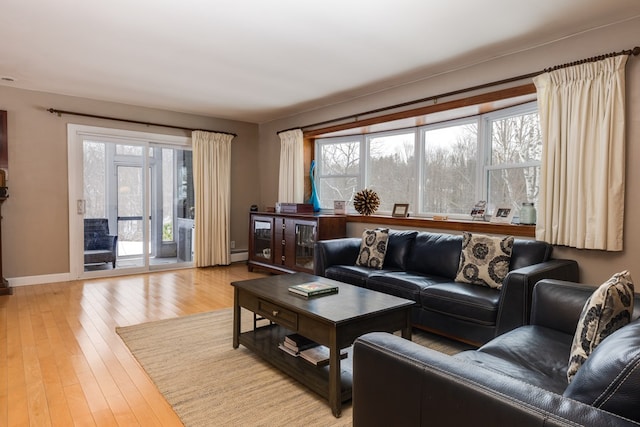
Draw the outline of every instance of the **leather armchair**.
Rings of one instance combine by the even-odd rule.
[[[640,426],[640,337],[640,298],[636,295],[633,321],[604,340],[595,350],[580,369],[571,383],[567,385],[566,373],[572,339],[584,303],[593,291],[593,287],[555,280],[541,280],[534,289],[531,323],[494,338],[478,349],[449,356],[386,333],[367,334],[357,339],[354,345],[353,378],[353,425],[370,427],[394,425],[411,426],[497,426],[506,425],[529,426]]]
[[[117,235],[109,235],[109,228],[108,219],[104,218],[84,218],[84,264],[111,263],[114,269],[116,265]]]

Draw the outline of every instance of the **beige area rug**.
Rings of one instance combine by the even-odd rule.
[[[238,349],[232,349],[232,309],[215,311],[124,327],[115,328],[117,332],[187,427],[224,425],[229,426],[351,426],[352,410],[350,402],[344,403],[341,418],[334,418],[326,401],[288,376],[282,373],[241,345]],[[450,354],[470,347],[443,338],[415,331],[414,341]],[[251,313],[243,309],[243,331],[251,328]]]

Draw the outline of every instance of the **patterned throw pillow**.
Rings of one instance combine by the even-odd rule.
[[[459,282],[475,284],[486,286],[497,289],[501,289],[503,281],[508,273],[514,240],[514,236],[500,237],[495,237],[464,232],[463,234],[462,249],[458,271],[455,280]]]
[[[567,374],[569,384],[580,367],[587,359],[599,343],[618,329],[630,322],[634,304],[634,287],[630,273],[626,270],[615,274],[607,281],[598,287],[586,302],[581,313],[573,340]]]
[[[356,265],[379,269],[382,269],[387,247],[389,233],[389,229],[379,229],[372,230],[366,229],[363,234],[359,255],[356,261]]]

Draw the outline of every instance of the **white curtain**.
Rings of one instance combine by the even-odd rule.
[[[297,129],[279,133],[281,141],[279,183],[278,202],[289,203],[303,203],[304,195],[304,170],[303,147],[303,133],[301,129]]]
[[[200,267],[230,264],[230,255],[229,240],[230,234],[230,179],[231,157],[231,142],[233,135],[200,131],[194,131],[192,135],[195,212],[195,266]]]
[[[534,78],[537,92],[543,141],[538,218],[535,238],[554,244],[586,249],[621,251],[623,246],[623,230],[625,171],[625,65],[628,58],[625,54],[614,57],[561,69],[542,74]]]

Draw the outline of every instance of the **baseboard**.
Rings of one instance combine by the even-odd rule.
[[[25,286],[69,281],[73,280],[70,273],[61,273],[59,274],[55,274],[32,276],[28,276],[12,278],[7,279],[10,287]],[[240,251],[238,252],[231,253],[231,262],[240,262],[248,260],[248,251]]]
[[[53,274],[33,276],[28,276],[12,278],[7,279],[11,287],[24,286],[52,283],[69,281],[72,280],[70,273],[62,273],[58,274]]]
[[[232,252],[230,257],[231,261],[232,262],[236,262],[247,261],[248,259],[248,251],[243,251],[241,252]]]

